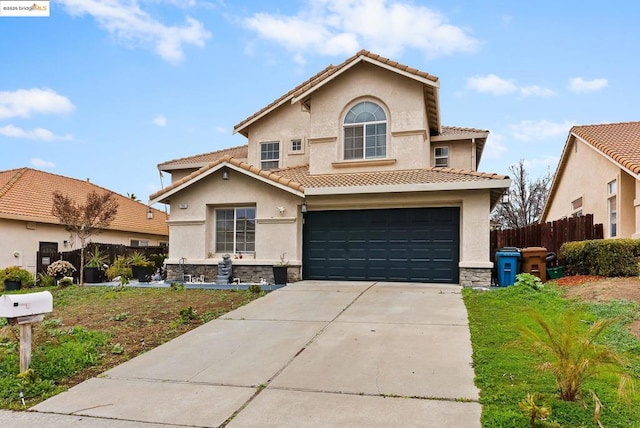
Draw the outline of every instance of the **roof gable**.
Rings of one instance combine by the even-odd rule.
[[[361,50],[355,55],[336,66],[330,65],[326,68],[260,110],[234,126],[234,133],[238,132],[248,137],[247,127],[287,102],[293,103],[306,100],[312,93],[360,62],[367,62],[418,81],[422,83],[425,93],[426,107],[429,121],[430,131],[434,136],[441,132],[438,93],[439,81],[437,77],[365,50]]]
[[[623,167],[635,174],[640,174],[640,122],[626,122],[620,123],[580,126],[575,126],[571,129],[571,133],[591,145],[599,151],[613,160]]]
[[[636,176],[636,179],[640,179],[640,122],[623,122],[606,124],[575,126],[571,128],[561,155],[546,203],[541,216],[541,221],[545,220],[558,187],[569,157],[570,148],[575,144],[577,139],[593,147],[596,152],[609,159]]]
[[[94,191],[101,193],[108,192],[114,194],[119,205],[117,215],[107,229],[161,235],[168,235],[167,216],[165,212],[152,208],[154,214],[153,219],[147,219],[147,212],[149,207],[145,204],[118,194],[89,182],[75,179],[28,168],[21,168],[4,171],[0,171],[0,218],[18,219],[53,224],[59,224],[59,220],[51,214],[53,199],[52,193],[57,190],[80,204],[85,204],[87,193]]]

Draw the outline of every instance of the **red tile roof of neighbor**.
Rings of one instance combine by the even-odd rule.
[[[271,171],[267,171],[226,155],[205,166],[167,187],[151,195],[149,199],[154,200],[192,180],[225,162],[251,173],[303,193],[305,188],[346,187],[415,184],[425,184],[459,182],[467,182],[508,179],[508,176],[489,173],[437,167],[413,170],[399,170],[368,172],[310,175],[308,165]]]
[[[636,174],[640,173],[640,122],[626,122],[622,123],[615,123],[595,125],[575,126],[571,129],[571,133],[583,140],[611,158],[622,166]]]
[[[256,119],[280,105],[297,97],[316,87],[320,86],[337,73],[356,64],[361,61],[366,60],[387,66],[392,68],[399,72],[407,73],[418,78],[429,80],[434,85],[425,90],[428,92],[427,101],[427,107],[430,118],[430,124],[435,130],[439,130],[440,126],[438,112],[437,97],[435,93],[439,81],[438,77],[429,74],[419,70],[399,63],[366,50],[361,50],[337,66],[330,65],[318,73],[261,109],[234,126],[234,132],[239,132],[246,136],[243,131],[246,126]]]
[[[94,191],[100,194],[106,192],[114,193],[118,204],[118,213],[108,229],[168,236],[167,213],[152,208],[154,214],[153,219],[147,219],[147,205],[86,181],[75,179],[28,168],[21,168],[12,170],[0,171],[0,218],[7,218],[55,224],[59,224],[59,220],[51,214],[53,203],[52,193],[57,190],[74,200],[79,204],[85,204],[87,193]]]

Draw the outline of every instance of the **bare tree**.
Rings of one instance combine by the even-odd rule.
[[[508,192],[508,198],[496,206],[491,215],[491,219],[497,229],[509,229],[522,227],[536,223],[540,220],[549,192],[552,179],[552,175],[549,171],[543,176],[535,180],[531,180],[525,168],[525,164],[522,158],[518,164],[513,165],[509,168],[512,181],[511,186]]]
[[[67,231],[75,234],[80,239],[81,249],[80,283],[84,284],[83,266],[84,268],[84,252],[87,239],[96,234],[100,233],[107,227],[108,227],[115,217],[118,209],[118,203],[113,193],[106,192],[101,195],[94,191],[92,191],[86,195],[86,201],[84,205],[78,205],[74,200],[58,191],[53,191],[53,203],[52,214],[65,226]]]

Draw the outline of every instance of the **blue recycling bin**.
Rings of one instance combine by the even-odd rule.
[[[520,252],[515,248],[503,248],[496,251],[497,276],[498,284],[501,287],[513,285],[516,281],[516,276],[519,271],[519,268],[521,256]]]

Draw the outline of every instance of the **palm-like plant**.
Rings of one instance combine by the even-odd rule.
[[[622,361],[619,355],[604,345],[597,343],[598,337],[617,319],[600,320],[596,321],[585,331],[580,322],[577,313],[568,310],[555,322],[549,321],[536,312],[532,312],[532,316],[542,330],[541,334],[527,327],[522,330],[523,337],[531,346],[533,351],[542,356],[546,361],[538,366],[539,370],[551,372],[555,379],[558,389],[560,400],[575,401],[586,380],[596,377],[604,373],[613,373],[618,375],[620,380],[620,394],[629,377],[624,374]]]

